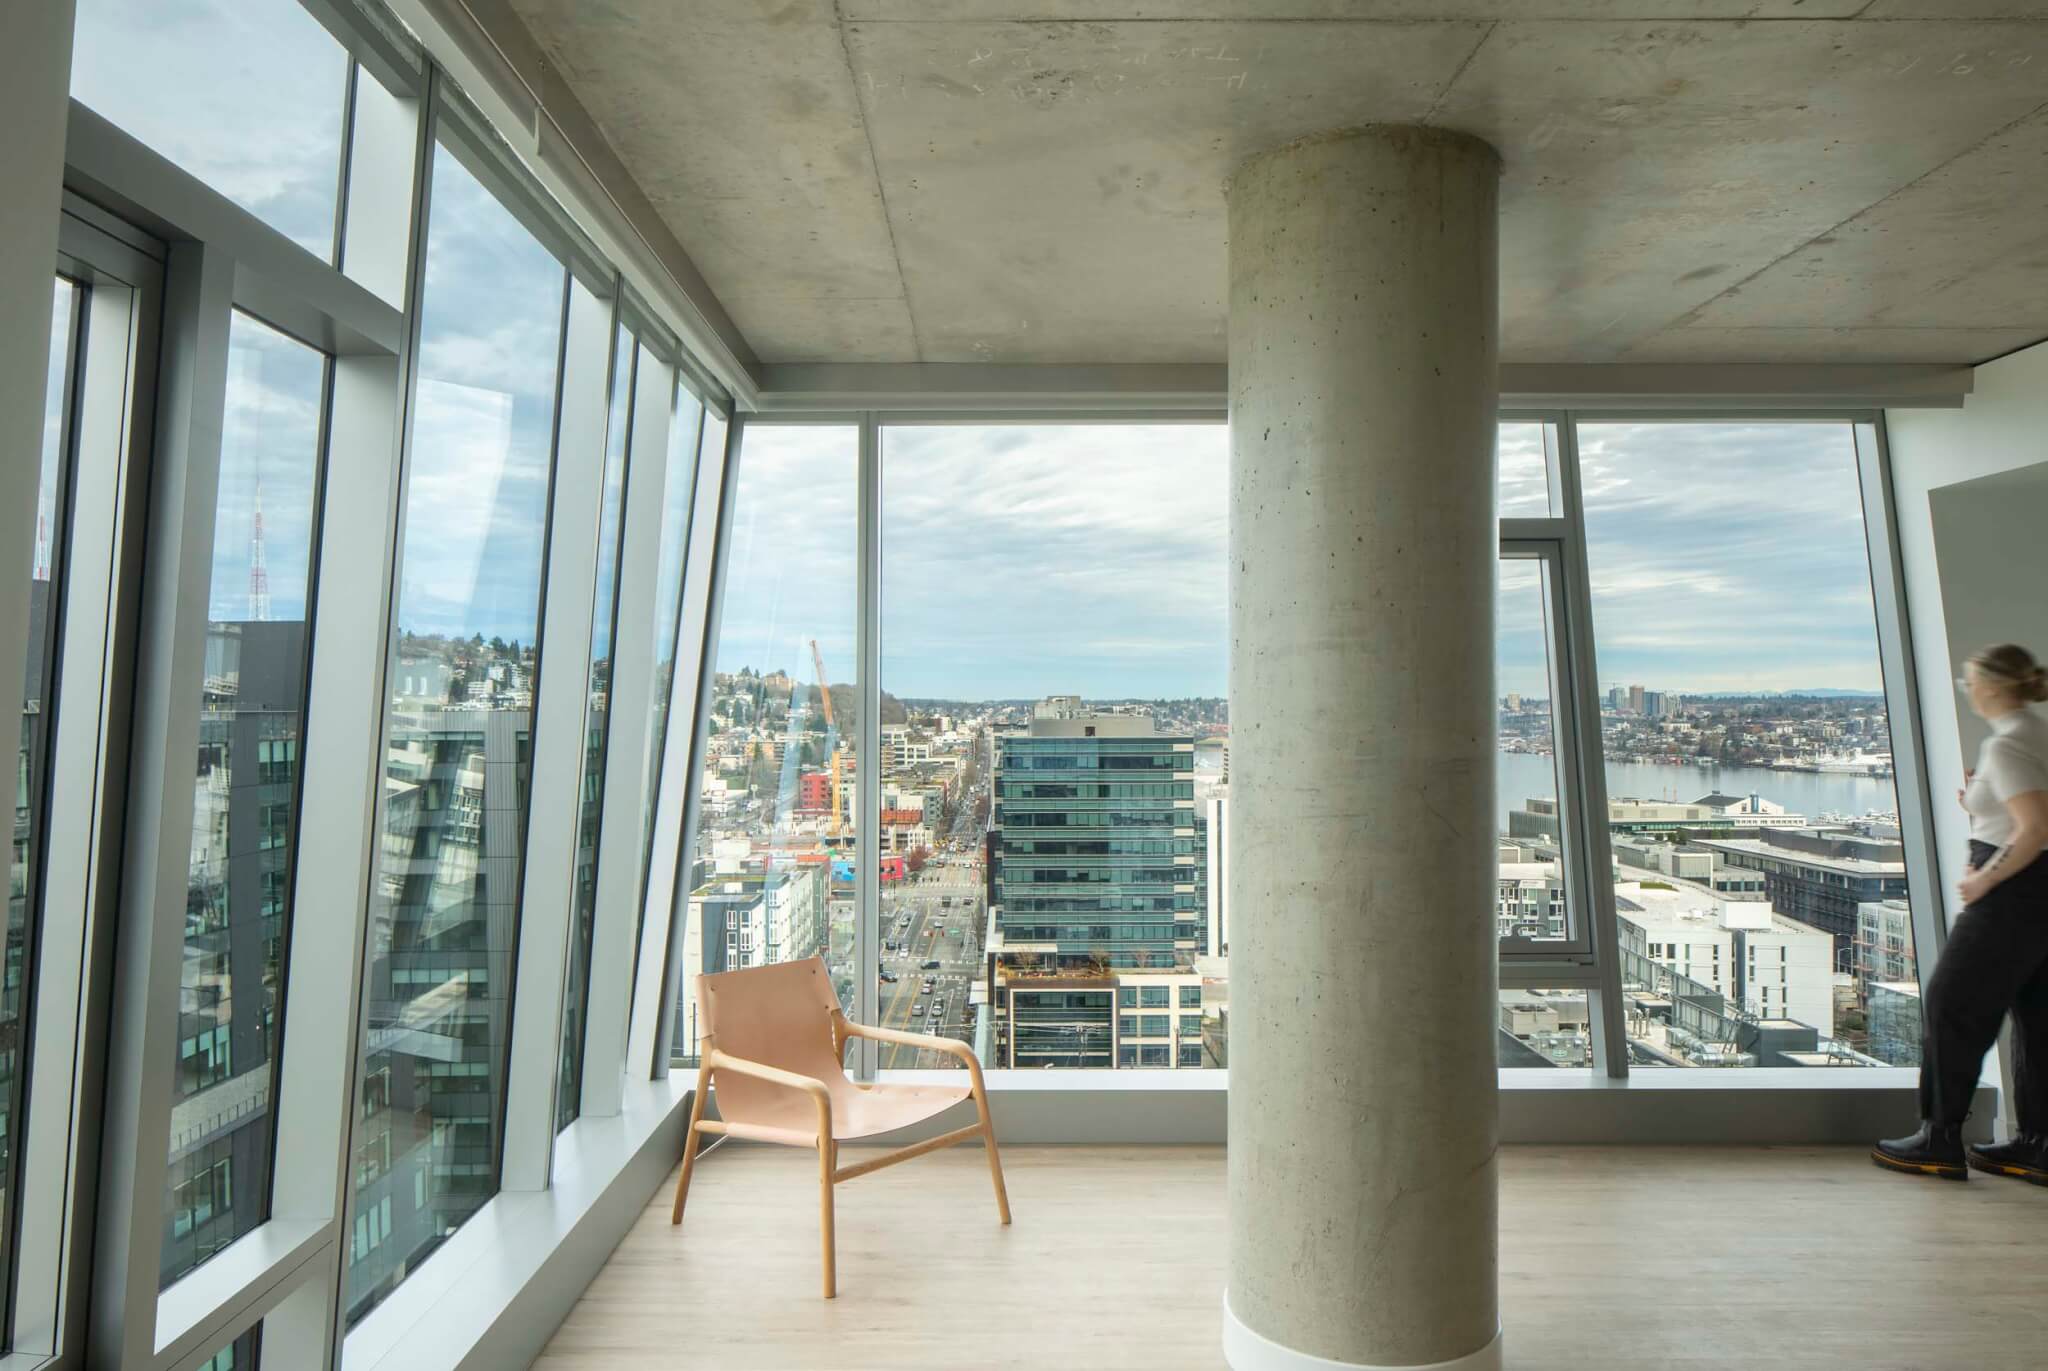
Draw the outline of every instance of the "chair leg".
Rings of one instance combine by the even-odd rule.
[[[692,1175],[699,1134],[698,1127],[704,1113],[709,1082],[709,1069],[704,1067],[700,1072],[686,1135],[681,1169],[673,1205],[672,1225],[680,1224]]]
[[[828,1300],[836,1297],[836,1262],[834,1186],[833,1178],[835,1145],[829,1137],[823,1137],[818,1144],[820,1165],[823,1297]]]
[[[974,1095],[982,1129],[982,1133],[1001,1221],[1005,1225],[1011,1224],[1011,1213],[1007,1197],[996,1137],[984,1092],[978,1089]]]

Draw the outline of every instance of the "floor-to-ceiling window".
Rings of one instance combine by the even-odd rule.
[[[174,1073],[161,1279],[167,1285],[255,1227],[268,1214],[277,1053],[284,1001],[281,980],[289,930],[313,585],[327,363],[320,353],[239,312],[230,323],[227,394],[216,507],[178,1023],[171,1063]]]
[[[347,1308],[359,1318],[496,1191],[531,755],[559,354],[568,290],[566,271],[445,142],[434,150],[399,575],[393,608],[382,829],[372,908],[358,1116],[353,1147],[355,1233],[348,1259]]]
[[[972,1040],[990,1066],[1199,1068],[1227,1061],[1228,896],[1219,861],[1230,808],[1225,581],[1228,432],[1218,423],[893,425],[881,429],[882,882],[879,1017],[886,1026]],[[943,1054],[886,1045],[883,1068],[946,1066]]]
[[[701,816],[690,869],[678,883],[681,983],[674,1037],[676,1052],[694,1057],[704,1032],[693,985],[697,975],[825,956],[841,1003],[853,1006],[857,811],[856,539],[857,429],[840,424],[750,426],[743,434],[713,669],[711,716],[700,786]]]
[[[615,329],[602,474],[596,574],[584,726],[585,748],[577,795],[576,834],[570,941],[555,1108],[556,1128],[564,1127],[578,1115],[591,952],[596,914],[600,825],[604,804],[614,638],[625,496],[637,367],[642,350],[623,323]]]
[[[1669,423],[1617,420],[1578,424],[1604,753],[1629,1051],[1636,1066],[1814,1066],[1918,1063],[1919,1012],[1891,720],[1885,697],[1852,423],[1757,420]]]

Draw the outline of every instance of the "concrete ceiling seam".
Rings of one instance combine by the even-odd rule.
[[[1840,233],[1921,185],[1935,178],[1957,162],[2048,113],[2048,100],[1989,134],[1975,144],[1931,168],[1815,236],[1762,266],[1677,318],[1667,327],[1680,328],[1700,318],[1716,303],[1735,296],[1774,268],[1806,251],[1820,240],[1832,240]]]
[[[895,218],[890,206],[886,182],[881,174],[879,155],[875,149],[868,107],[848,44],[845,20],[838,0],[833,0],[834,19],[849,85],[862,111],[862,126],[874,175],[875,192],[880,203],[903,302],[908,317],[914,362],[926,361],[918,326],[918,311],[911,292],[910,281],[904,270],[895,228]]]

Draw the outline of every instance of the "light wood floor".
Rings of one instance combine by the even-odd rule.
[[[683,1229],[668,1225],[669,1189],[658,1195],[534,1365],[538,1370],[891,1371],[1027,1368],[1034,1371],[1219,1371],[1220,1295],[1224,1279],[1224,1174],[1221,1148],[1004,1148],[1015,1226],[998,1227],[981,1149],[961,1146],[838,1187],[839,1299],[819,1300],[816,1165],[813,1153],[729,1143],[700,1163]],[[2036,1371],[2048,1365],[2048,1189],[1979,1176],[1964,1184],[1891,1176],[1854,1149],[1513,1147],[1503,1151],[1503,1319],[1513,1371],[1638,1371],[1642,1368],[1907,1368]]]

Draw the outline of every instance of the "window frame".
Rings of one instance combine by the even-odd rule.
[[[1592,1025],[1592,1070],[1568,1075],[1626,1083],[1630,1075],[1617,917],[1611,882],[1586,878],[1613,865],[1608,826],[1585,818],[1608,813],[1578,445],[1578,426],[1602,421],[1727,423],[1750,419],[1854,425],[1866,537],[1895,757],[1911,757],[1898,768],[1901,825],[1906,829],[1917,949],[1923,981],[1940,944],[1922,928],[1940,920],[1925,785],[1926,768],[1912,683],[1911,656],[1880,409],[1730,404],[1726,406],[1554,408],[1501,407],[1500,422],[1540,422],[1551,428],[1551,516],[1500,519],[1502,555],[1541,557],[1548,570],[1560,798],[1572,937],[1564,943],[1509,939],[1501,944],[1499,976],[1502,988],[1583,989]],[[1023,409],[787,409],[747,415],[733,426],[731,468],[742,464],[745,432],[755,426],[816,423],[859,424],[862,436],[858,687],[863,707],[856,762],[864,779],[860,812],[878,816],[879,786],[881,430],[895,426],[1223,423],[1228,415],[1216,409],[1074,408],[1051,404]],[[880,945],[878,863],[861,860],[857,893],[855,1018],[872,1018]],[[849,1062],[859,1080],[933,1079],[930,1072],[879,1070],[877,1054],[865,1043]],[[680,859],[686,866],[697,834],[694,795],[701,745],[692,758],[690,806]],[[856,832],[859,853],[879,852],[879,818]],[[992,1065],[987,1074],[991,1089],[1014,1088],[1009,1070]],[[1201,1084],[1220,1090],[1227,1086],[1227,1070],[1206,1070]],[[722,528],[712,594],[720,593],[726,540]],[[672,1013],[678,986],[666,986],[664,1014]]]

